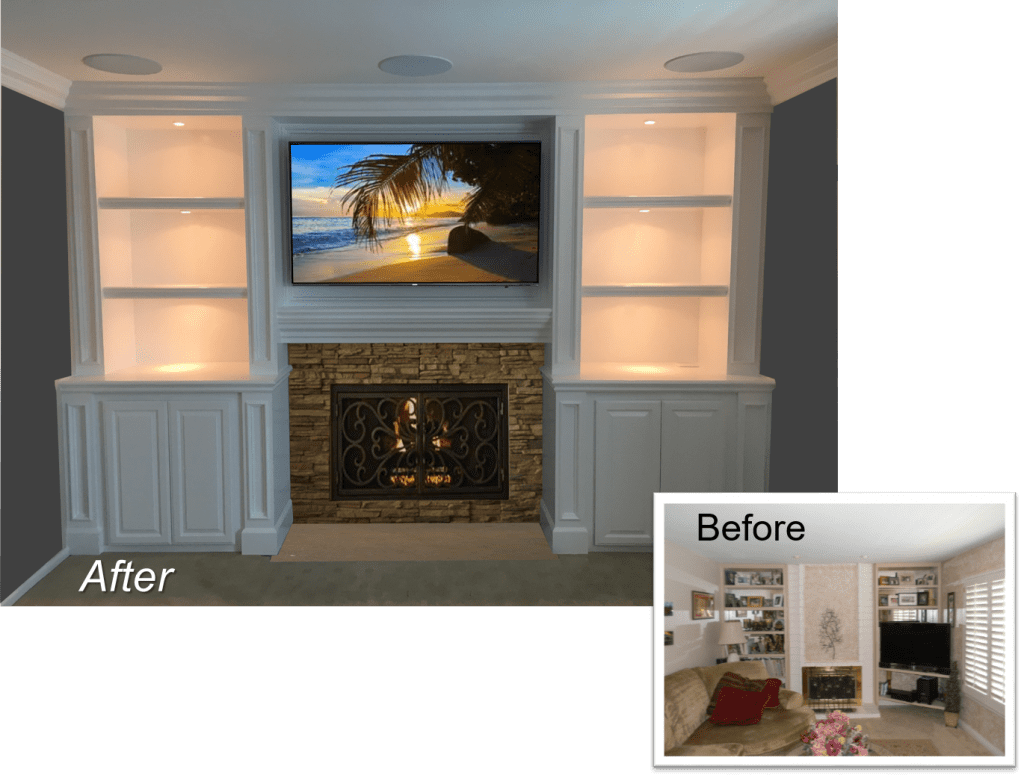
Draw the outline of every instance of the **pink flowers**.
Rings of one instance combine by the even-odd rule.
[[[801,739],[805,746],[805,752],[818,756],[836,756],[849,755],[864,756],[868,755],[868,743],[860,725],[852,726],[849,717],[837,709],[803,733]]]

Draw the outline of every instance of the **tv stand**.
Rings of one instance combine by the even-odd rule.
[[[888,687],[891,683],[893,673],[902,673],[915,676],[919,678],[949,678],[949,674],[879,666],[880,675],[885,672],[885,681]],[[887,701],[900,704],[913,705],[938,710],[944,710],[945,706],[943,701],[937,699],[929,704],[896,697],[889,694],[879,695],[879,701]]]

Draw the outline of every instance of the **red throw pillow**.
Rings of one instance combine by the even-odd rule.
[[[706,711],[709,716],[713,714],[719,695],[723,688],[729,687],[749,691],[772,691],[767,707],[771,708],[778,707],[780,703],[778,695],[781,684],[781,679],[750,679],[731,672],[725,672],[719,681],[710,697],[710,701]]]
[[[751,725],[759,723],[770,696],[770,691],[747,691],[732,687],[724,687],[719,695],[715,710],[710,719],[713,723],[721,725]]]

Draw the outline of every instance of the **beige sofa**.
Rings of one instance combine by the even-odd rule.
[[[784,754],[799,745],[801,734],[815,722],[815,716],[799,692],[783,689],[779,693],[780,709],[765,709],[760,723],[753,725],[716,725],[709,720],[706,710],[715,687],[725,672],[731,672],[746,678],[760,679],[769,677],[763,662],[755,660],[682,670],[665,677],[665,754],[669,756],[743,756]]]

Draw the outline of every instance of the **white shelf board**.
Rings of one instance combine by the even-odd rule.
[[[689,285],[641,284],[609,285],[583,285],[582,290],[583,297],[728,297],[729,285],[715,285],[705,284]]]
[[[197,285],[190,286],[110,287],[104,287],[103,293],[104,299],[244,299],[247,295],[247,288],[243,286],[204,286]]]
[[[728,207],[732,205],[732,195],[706,195],[704,196],[589,196],[583,198],[584,208],[713,208]]]
[[[102,197],[98,199],[99,209],[122,210],[158,209],[177,210],[237,210],[244,209],[245,203],[244,198],[208,197],[187,197],[183,198],[169,197]]]

